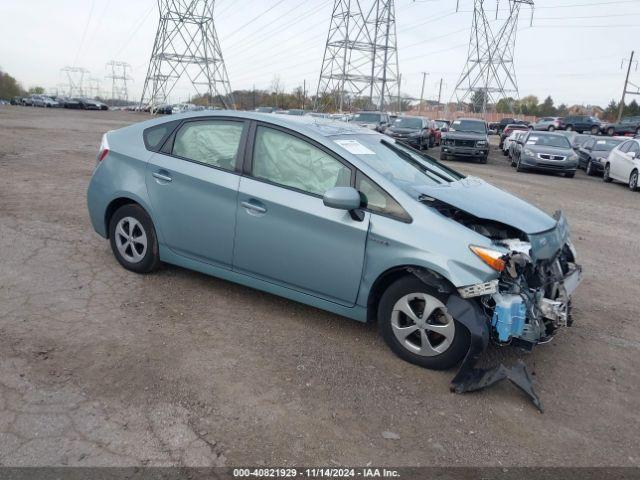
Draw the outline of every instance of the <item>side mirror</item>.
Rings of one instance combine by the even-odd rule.
[[[354,187],[334,187],[324,193],[323,202],[326,207],[349,211],[359,209],[361,205],[361,198],[359,193]]]
[[[629,155],[631,159],[635,159],[637,157],[637,153],[635,152],[629,152]]]

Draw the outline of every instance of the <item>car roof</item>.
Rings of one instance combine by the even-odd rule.
[[[455,119],[458,121],[473,121],[485,123],[486,122],[482,119],[472,118],[468,118],[463,117]]]
[[[564,137],[566,136],[562,133],[558,133],[545,131],[535,132],[537,131],[531,131],[531,134],[533,135],[540,136],[540,135],[547,136]]]
[[[159,118],[143,122],[147,126],[158,125],[170,121],[188,119],[196,119],[202,117],[229,117],[260,121],[278,126],[292,129],[310,135],[315,135],[326,137],[341,135],[348,135],[377,134],[373,131],[356,125],[324,118],[314,117],[315,116],[275,115],[266,113],[246,111],[220,110],[204,110],[202,111],[192,111]]]

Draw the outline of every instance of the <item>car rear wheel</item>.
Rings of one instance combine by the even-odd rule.
[[[109,222],[109,234],[111,247],[114,255],[118,261],[124,268],[137,273],[149,273],[155,270],[160,266],[159,249],[154,226],[151,219],[145,210],[140,205],[130,204],[121,207],[114,213]]]
[[[548,127],[548,131],[551,132],[555,131],[555,127],[552,125]]]
[[[629,185],[629,190],[634,191],[634,192],[638,190],[638,170],[633,170],[630,176],[628,187]]]
[[[573,126],[571,125],[567,125],[566,127],[566,131],[573,131]]]
[[[603,176],[603,181],[607,183],[608,183],[612,182],[612,178],[610,176],[610,166],[611,165],[607,164],[604,169]]]
[[[461,361],[470,346],[470,335],[467,329],[450,315],[445,305],[447,296],[439,294],[436,290],[429,287],[414,276],[407,276],[400,279],[387,288],[380,301],[378,315],[381,335],[392,351],[401,358],[409,362],[426,368],[439,370],[451,368]]]

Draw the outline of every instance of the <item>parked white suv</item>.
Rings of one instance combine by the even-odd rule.
[[[631,139],[615,147],[610,153],[604,167],[603,181],[610,182],[614,180],[628,184],[630,190],[634,191],[638,191],[638,177],[640,169],[640,139]]]

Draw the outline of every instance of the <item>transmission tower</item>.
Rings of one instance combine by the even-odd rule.
[[[369,0],[369,9],[363,9],[361,0],[334,0],[334,4],[316,96],[316,110],[335,108],[342,112],[345,107],[349,107],[356,100],[366,103],[366,108],[377,108],[383,111],[386,102],[390,101],[399,81],[396,30],[395,5],[393,0]]]
[[[105,76],[106,79],[110,79],[112,84],[111,89],[111,104],[114,104],[115,100],[128,102],[128,89],[127,82],[133,80],[126,71],[132,67],[126,62],[112,60],[106,64],[107,69],[110,69],[110,73]]]
[[[531,6],[531,22],[533,18],[534,0],[508,0],[507,17],[502,23],[498,22],[493,29],[484,7],[485,0],[474,0],[473,21],[467,60],[464,68],[455,88],[454,93],[459,104],[472,99],[477,101],[479,94],[482,101],[482,113],[486,113],[488,103],[497,104],[499,99],[511,97],[515,99],[519,98],[519,94],[514,63],[514,56],[517,29],[520,10],[523,5]],[[496,1],[496,21],[498,17],[499,0]],[[509,104],[513,114],[513,103]]]
[[[171,92],[182,77],[188,78],[196,93],[201,95],[206,94],[211,105],[216,99],[226,108],[235,108],[231,88],[214,24],[213,10],[215,0],[158,0],[160,19],[141,98],[141,106],[148,104],[153,112],[155,106],[166,103]]]
[[[89,85],[87,89],[87,93],[90,98],[96,98],[100,96],[101,92],[101,80],[97,78],[88,78],[88,83]]]
[[[71,97],[76,96],[85,96],[85,91],[83,87],[85,75],[90,74],[89,70],[79,67],[75,67],[67,66],[63,68],[62,67],[61,72],[66,75],[67,79],[66,90],[66,94]]]

